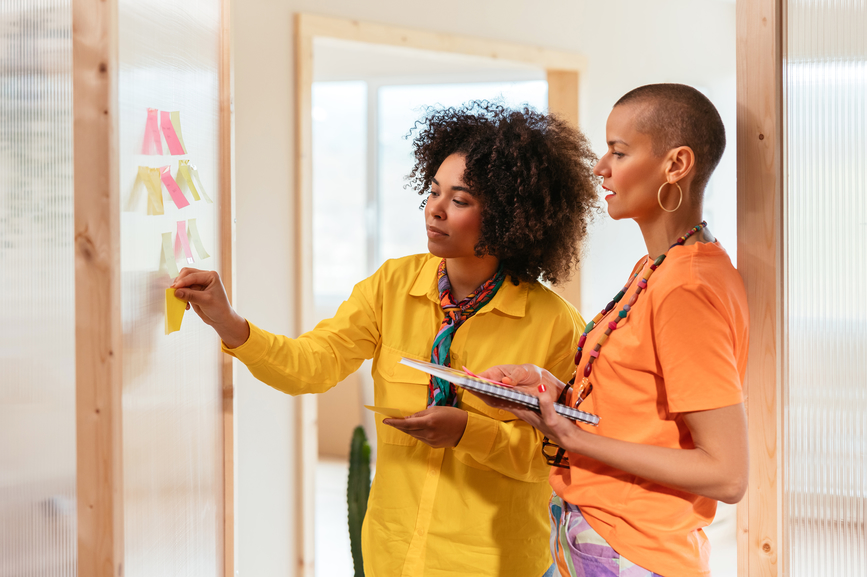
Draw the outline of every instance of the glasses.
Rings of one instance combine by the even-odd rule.
[[[560,468],[570,468],[565,449],[550,441],[548,437],[544,437],[542,443],[542,453],[545,458],[548,465]],[[581,385],[575,392],[577,400],[574,404],[575,407],[579,406],[592,392],[593,385],[583,378]],[[564,404],[569,390],[573,388],[575,378],[574,374],[572,378],[569,382],[563,389],[557,399],[557,403]]]

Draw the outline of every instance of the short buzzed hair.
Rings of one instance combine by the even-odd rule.
[[[710,100],[698,90],[687,85],[670,83],[645,85],[628,92],[615,103],[614,107],[626,104],[638,105],[645,107],[638,115],[636,130],[652,137],[653,153],[660,157],[671,149],[681,146],[689,146],[696,156],[695,173],[692,189],[701,194],[722,156],[726,145],[725,129],[719,113]]]

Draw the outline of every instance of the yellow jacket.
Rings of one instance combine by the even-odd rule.
[[[541,454],[541,434],[506,411],[490,408],[476,396],[458,388],[459,407],[468,412],[468,422],[461,441],[454,449],[435,449],[385,424],[377,416],[378,459],[361,537],[366,577],[506,576],[525,577],[541,576],[552,562],[548,550],[549,532],[546,504],[551,491],[548,482],[549,468]],[[416,412],[426,408],[428,375],[398,363],[401,357],[430,361],[432,343],[443,319],[436,286],[437,257],[428,254],[387,261],[373,276],[359,283],[337,313],[297,339],[274,335],[250,324],[251,334],[245,345],[223,350],[241,360],[258,380],[291,395],[325,392],[357,369],[364,359],[372,358],[376,405]],[[455,335],[450,349],[452,366],[479,372],[491,366],[508,363],[533,363],[546,368],[562,380],[571,377],[573,355],[583,322],[571,305],[540,283],[513,285],[508,278],[491,302],[464,323]]]

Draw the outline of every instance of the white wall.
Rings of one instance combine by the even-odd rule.
[[[710,0],[655,2],[628,1],[606,2],[584,2],[580,49],[588,57],[588,70],[583,80],[581,127],[591,139],[598,154],[605,151],[605,122],[614,102],[632,88],[646,84],[662,82],[679,82],[701,88],[718,108],[726,127],[728,143],[726,152],[708,188],[705,208],[710,228],[732,255],[736,247],[735,132],[736,112],[735,3]],[[593,317],[623,285],[635,262],[646,253],[637,224],[630,222],[615,222],[605,216],[595,222],[586,251],[582,273],[582,314]]]
[[[600,153],[603,149],[605,118],[616,99],[632,87],[651,82],[677,81],[704,87],[720,108],[733,142],[735,73],[735,4],[716,0],[631,0],[607,1],[551,0],[544,2],[512,0],[441,0],[433,4],[400,0],[246,0],[235,2],[233,20],[235,75],[237,254],[236,302],[241,314],[271,331],[288,332],[293,325],[292,298],[293,222],[293,166],[292,19],[295,12],[308,12],[521,43],[583,53],[590,63],[583,81],[582,125]],[[255,381],[244,368],[239,368],[237,383],[237,566],[239,575],[261,577],[293,575],[295,553],[293,488],[295,476],[293,468],[294,435],[293,400]],[[596,227],[585,264],[583,297],[585,314],[602,307],[643,251],[637,227],[602,220]],[[719,183],[734,199],[734,176]],[[724,160],[733,176],[733,145]],[[725,241],[727,235],[711,222],[712,229]]]

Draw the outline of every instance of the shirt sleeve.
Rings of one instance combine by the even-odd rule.
[[[528,482],[539,482],[548,479],[549,467],[541,453],[542,434],[527,423],[517,419],[506,421],[500,421],[484,414],[468,411],[468,420],[464,434],[455,449],[457,458],[463,462],[468,459],[516,480]]]
[[[738,369],[734,321],[733,316],[715,295],[702,286],[682,285],[667,294],[659,304],[654,318],[656,346],[669,412],[678,413],[715,409],[743,402],[742,383]]]
[[[274,388],[291,395],[325,392],[359,368],[364,359],[372,358],[377,344],[380,339],[379,311],[381,302],[377,279],[375,275],[355,286],[348,300],[341,304],[334,317],[322,321],[312,330],[295,339],[270,333],[250,323],[250,336],[245,343],[232,350],[223,344],[223,351],[243,362],[256,378]]]

